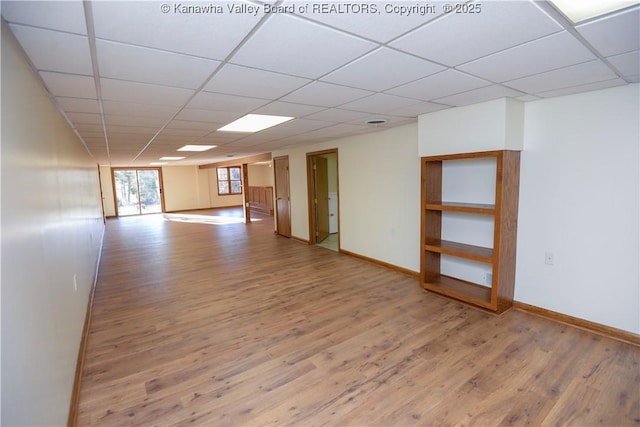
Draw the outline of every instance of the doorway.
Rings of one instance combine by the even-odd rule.
[[[164,212],[164,202],[161,184],[161,168],[140,168],[136,169],[112,168],[112,176],[114,192],[116,212],[116,216],[126,216],[159,213]]]
[[[291,238],[290,198],[290,187],[289,164],[289,158],[287,156],[273,158],[274,166],[275,201],[276,227],[276,234]]]
[[[317,152],[307,153],[308,194],[309,206],[309,229],[310,243],[318,245],[336,251],[340,250],[339,231],[338,153],[336,149]]]

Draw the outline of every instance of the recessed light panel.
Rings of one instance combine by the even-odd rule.
[[[559,10],[563,12],[572,22],[577,23],[592,18],[598,17],[627,7],[639,3],[638,0],[611,0],[607,1],[599,0],[551,0]]]
[[[186,145],[176,150],[178,151],[199,152],[206,151],[218,147],[215,145]]]
[[[169,163],[167,162],[151,162],[150,165],[155,166],[167,165]]]
[[[293,119],[293,117],[279,116],[252,114],[248,114],[217,130],[228,132],[246,132],[248,133],[257,132],[277,125]]]
[[[186,157],[177,157],[167,156],[165,157],[161,157],[160,160],[165,160],[170,161],[181,160],[185,158]]]

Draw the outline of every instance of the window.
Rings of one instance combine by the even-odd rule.
[[[241,167],[217,167],[218,189],[218,195],[225,195],[242,194],[241,177]]]

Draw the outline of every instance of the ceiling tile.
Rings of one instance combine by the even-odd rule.
[[[218,61],[153,49],[112,42],[97,40],[96,45],[100,74],[103,77],[161,85],[194,89],[198,88],[211,74],[220,63]]]
[[[401,85],[444,70],[444,67],[416,57],[387,48],[380,48],[322,78],[323,81],[379,92]]]
[[[490,82],[453,70],[448,70],[396,88],[388,91],[388,93],[429,101],[447,96],[490,85]]]
[[[140,1],[136,2],[124,1],[92,1],[96,37],[103,39],[116,41],[188,54],[213,59],[223,60],[251,30],[261,17],[246,13],[178,13],[175,8],[183,4],[179,2]],[[210,4],[226,6],[232,2],[202,2],[206,6]],[[165,3],[172,7],[168,13],[163,13],[161,9]],[[197,3],[185,2],[184,5]]]
[[[268,101],[264,99],[230,95],[203,91],[197,94],[187,106],[191,109],[199,109],[225,111],[247,113],[261,106],[265,105]]]
[[[268,21],[261,27],[231,59],[232,63],[254,67],[309,78],[317,78],[345,64],[354,58],[374,49],[376,44],[288,15],[277,14],[270,17]]]
[[[249,135],[242,138],[229,144],[224,148],[234,149],[250,147],[254,147],[258,145],[277,140],[281,137],[277,135],[264,133],[260,131],[260,133]]]
[[[92,124],[79,124],[75,126],[76,128],[81,134],[85,132],[99,133],[103,133],[103,129],[102,125]]]
[[[88,38],[84,36],[17,25],[10,25],[11,29],[37,70],[53,71],[74,74],[92,75],[93,71],[89,48]]]
[[[95,84],[93,77],[84,76],[44,71],[41,71],[40,74],[50,92],[56,97],[67,97],[84,98],[97,99]]]
[[[451,107],[448,105],[444,105],[443,103],[419,102],[419,103],[410,105],[396,109],[390,110],[389,114],[396,116],[409,117],[416,117],[419,115],[437,111],[445,109]]]
[[[67,113],[67,117],[75,124],[73,125],[80,124],[85,124],[102,125],[101,117],[99,114],[85,113]]]
[[[304,136],[311,138],[323,138],[323,139],[344,137],[346,135],[350,135],[368,132],[372,131],[371,130],[371,126],[367,125],[342,123],[305,133]]]
[[[497,53],[457,67],[459,69],[480,77],[497,82],[502,82],[572,65],[596,59],[595,55],[569,33],[564,31]]]
[[[320,120],[339,123],[362,119],[368,116],[368,113],[347,110],[335,108],[330,108],[317,113],[306,116],[306,118],[313,120]]]
[[[386,114],[378,114],[376,115],[371,115],[367,117],[363,120],[357,120],[349,122],[349,124],[357,125],[361,126],[363,125],[367,127],[371,131],[382,129],[390,128],[396,126],[415,122],[416,118],[399,117]],[[378,120],[380,119],[385,119],[384,123],[374,124],[369,124],[368,121],[373,120]]]
[[[175,118],[179,120],[194,121],[215,123],[223,125],[231,122],[239,118],[244,114],[236,112],[219,111],[189,108],[184,108]]]
[[[130,136],[134,137],[137,135],[141,135],[145,138],[148,139],[154,135],[157,131],[157,128],[153,127],[130,126],[112,125],[107,125],[107,133],[109,137],[115,135]]]
[[[307,132],[329,126],[333,125],[335,123],[330,122],[304,119],[295,119],[267,129],[261,132],[275,135],[286,136],[293,134],[298,134]]]
[[[197,140],[197,144],[205,144],[222,145],[244,138],[245,134],[226,132],[215,131]]]
[[[614,67],[621,72],[623,76],[636,76],[640,74],[640,50],[630,52],[606,58]]]
[[[352,110],[371,113],[387,113],[392,110],[410,106],[419,103],[416,99],[412,99],[388,94],[376,93],[376,94],[345,104],[341,105],[342,109]]]
[[[166,121],[164,119],[160,119],[153,117],[145,117],[126,115],[105,115],[105,121],[107,125],[136,126],[152,127],[156,127],[160,128]]]
[[[177,107],[147,104],[142,104],[127,102],[122,102],[105,100],[103,103],[103,107],[105,114],[114,115],[125,115],[141,117],[147,117],[168,120],[178,111]]]
[[[65,112],[79,112],[99,114],[100,112],[99,108],[98,101],[94,99],[75,98],[63,97],[57,97],[56,101]]]
[[[197,121],[173,120],[167,125],[167,129],[174,129],[197,130],[204,130],[210,132],[219,129],[221,126],[217,123]]]
[[[388,2],[381,2],[377,1],[365,3],[349,2],[337,3],[311,3],[307,10],[301,13],[299,8],[297,13],[305,17],[342,30],[379,42],[386,43],[435,18],[443,13],[441,5],[437,2],[432,2],[420,4],[416,3],[404,3],[396,1]],[[291,4],[297,2],[289,0],[284,4]],[[327,13],[326,9],[336,10],[332,13]],[[348,7],[350,8],[349,13],[343,11]]]
[[[549,91],[603,81],[613,79],[617,77],[609,68],[600,61],[593,61],[576,65],[531,76],[511,81],[504,83],[508,86],[524,92],[536,94]]]
[[[372,92],[354,88],[342,86],[316,81],[282,98],[282,101],[326,107],[335,107],[342,104],[371,95]]]
[[[96,148],[100,148],[98,149],[105,147],[106,142],[105,141],[104,136],[92,137],[86,137],[82,135],[84,141],[90,149]]]
[[[478,58],[562,30],[560,26],[530,1],[496,1],[476,3],[480,9],[479,13],[451,13],[426,25],[391,43],[391,46],[449,66],[455,66]]]
[[[298,77],[229,64],[226,64],[213,78],[205,87],[204,90],[214,92],[244,96],[248,96],[262,98],[278,98],[310,82],[310,80]]]
[[[25,1],[2,1],[1,8],[2,15],[7,21],[17,23],[78,34],[87,35],[85,20],[84,8],[82,0],[57,1]]]
[[[274,101],[254,111],[254,113],[258,114],[277,115],[291,117],[296,117],[298,118],[307,116],[325,109],[324,107],[299,104],[287,102]]]
[[[583,37],[604,56],[610,56],[640,49],[640,6],[635,8],[608,16],[576,27]]]
[[[517,97],[523,95],[522,92],[499,85],[492,85],[481,88],[446,97],[440,98],[433,101],[458,107],[487,101],[505,97]]]
[[[537,93],[541,97],[547,98],[561,96],[596,90],[604,89],[612,87],[619,86],[626,84],[624,80],[617,78],[608,80],[591,83],[583,85],[579,85],[560,89]]]
[[[195,91],[188,89],[125,81],[105,78],[101,78],[101,83],[103,99],[122,102],[129,102],[143,104],[152,104],[166,106],[182,106]]]
[[[211,132],[210,130],[200,129],[184,129],[166,128],[162,131],[162,135],[166,137],[170,136],[184,138],[188,137],[193,138],[198,137],[202,137],[206,135]]]

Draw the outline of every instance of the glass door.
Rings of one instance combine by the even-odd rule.
[[[160,169],[113,169],[113,175],[114,187],[116,199],[116,210],[118,216],[137,215],[162,212],[162,196],[160,184]]]

